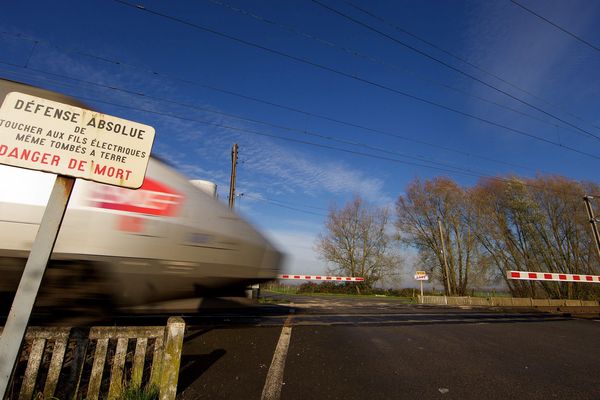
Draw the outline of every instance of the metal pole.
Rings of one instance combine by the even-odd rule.
[[[598,256],[600,261],[600,235],[598,229],[596,225],[596,221],[591,204],[591,200],[595,197],[591,196],[584,196],[584,200],[585,202],[588,215],[595,241]]]
[[[420,284],[421,297],[422,299],[424,294],[423,291],[423,282],[421,279]]]
[[[229,204],[229,208],[233,210],[234,206],[235,198],[235,191],[236,171],[238,152],[238,147],[237,143],[233,145],[231,155],[232,162],[231,173],[230,183]]]
[[[50,198],[43,216],[11,307],[10,312],[0,339],[0,399],[4,398],[21,346],[37,294],[58,234],[63,217],[76,179],[57,175]]]
[[[449,276],[449,270],[447,261],[445,244],[442,225],[440,220],[438,217],[438,221],[437,219],[440,234],[440,238],[442,246],[442,252],[444,264],[447,283],[448,293],[448,295],[452,295]]]

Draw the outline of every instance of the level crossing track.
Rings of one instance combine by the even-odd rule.
[[[160,325],[172,315],[182,316],[188,326],[244,326],[269,327],[282,326],[289,314],[294,314],[293,326],[368,326],[433,324],[538,322],[563,320],[571,318],[570,314],[541,312],[528,309],[505,309],[477,307],[443,307],[412,305],[393,299],[354,299],[295,296],[283,297],[274,295],[267,304],[251,303],[244,301],[237,302],[229,300],[213,303],[210,307],[193,310],[177,309],[160,309],[129,311],[117,311],[113,314],[96,315],[92,313],[84,314],[44,312],[34,314],[31,323],[42,325],[57,323],[61,325],[91,325],[98,324],[123,325]]]
[[[282,296],[269,294],[262,303],[252,304],[227,300],[195,309],[163,310],[110,315],[86,321],[86,325],[161,325],[172,315],[182,315],[187,325],[178,390],[180,399],[279,399],[334,398],[355,399],[372,398],[389,399],[418,398],[503,399],[574,398],[583,399],[600,397],[589,371],[600,367],[594,354],[600,351],[600,323],[576,319],[566,314],[527,310],[466,307],[422,306],[385,298],[343,298],[319,296]],[[62,319],[61,324],[78,325],[76,317]],[[47,315],[37,315],[38,322],[50,323]]]

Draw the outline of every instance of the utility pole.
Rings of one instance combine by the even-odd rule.
[[[445,270],[448,292],[449,295],[452,295],[449,276],[449,271],[446,254],[446,250],[443,232],[442,224],[440,219],[438,217],[438,221],[437,219],[440,234],[440,238],[442,246],[442,252]]]
[[[596,223],[597,221],[594,215],[592,206],[590,201],[595,198],[592,196],[584,196],[584,200],[585,202],[588,215],[595,241],[596,245],[597,252],[600,260],[600,235]]]
[[[231,157],[232,162],[231,171],[230,185],[229,200],[229,208],[233,210],[235,201],[235,189],[236,175],[236,171],[238,152],[238,147],[237,143],[234,143],[232,148]]]

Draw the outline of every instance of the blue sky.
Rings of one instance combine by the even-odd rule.
[[[0,16],[0,75],[81,98],[87,104],[106,113],[152,125],[157,131],[154,151],[191,178],[216,181],[222,201],[227,200],[231,144],[239,143],[238,190],[237,210],[272,236],[290,256],[286,272],[317,273],[325,271],[312,249],[330,204],[342,204],[357,194],[377,205],[390,207],[412,179],[448,175],[464,185],[474,185],[481,175],[518,175],[557,174],[580,180],[595,180],[600,158],[600,123],[598,108],[600,97],[600,53],[507,0],[489,1],[410,1],[318,0],[357,22],[309,0],[251,2],[236,0],[170,1],[132,0],[131,4],[142,4],[145,10],[114,1],[7,1]],[[600,43],[600,1],[519,1],[520,3],[597,47]]]

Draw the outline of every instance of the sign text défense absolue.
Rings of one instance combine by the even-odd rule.
[[[42,115],[52,118],[79,124],[80,113],[74,112],[69,110],[65,110],[43,104],[37,104],[33,101],[26,102],[20,99],[15,102],[15,109]],[[128,126],[125,124],[117,123],[100,119],[96,122],[96,118],[92,118],[85,124],[88,126],[114,133],[120,134],[134,138],[140,139],[144,138],[145,131],[139,128]]]
[[[98,182],[133,188],[140,187],[144,178],[154,137],[154,129],[150,126],[47,99],[12,91],[6,97],[0,109],[0,163],[4,164],[93,180]]]

